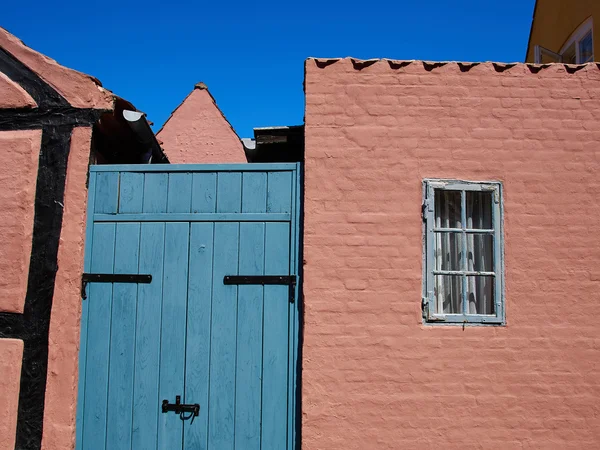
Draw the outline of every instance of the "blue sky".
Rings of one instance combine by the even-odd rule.
[[[20,38],[28,45],[67,66],[90,74],[101,80],[103,85],[147,113],[157,130],[198,81],[205,82],[222,110],[241,137],[251,137],[253,127],[302,124],[304,111],[303,82],[304,60],[309,56],[340,57],[478,61],[523,61],[533,12],[534,0],[463,0],[379,1],[327,0],[298,2],[274,1],[144,1],[97,2],[32,0],[6,3],[2,9],[2,26]]]

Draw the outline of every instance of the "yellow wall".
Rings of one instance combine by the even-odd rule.
[[[594,21],[593,29],[594,41],[594,60],[600,60],[600,0],[537,0],[537,4],[527,54],[526,62],[534,62],[534,51],[535,45],[540,45],[554,52],[558,52],[576,28],[589,17],[592,16]]]

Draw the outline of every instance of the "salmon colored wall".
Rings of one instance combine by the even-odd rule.
[[[92,108],[112,110],[114,99],[111,92],[103,88],[98,80],[90,76],[59,65],[56,61],[26,46],[17,37],[0,27],[0,46],[36,73],[64,97],[73,107],[82,108]]]
[[[44,418],[42,449],[65,449],[74,447],[78,372],[78,361],[81,309],[81,278],[83,270],[85,226],[85,213],[87,201],[87,190],[86,185],[91,138],[91,128],[75,128],[72,133],[66,180],[63,219],[58,256],[58,270],[56,278],[53,305],[50,325],[48,370]]]
[[[600,303],[600,180],[600,70],[594,63],[575,73],[567,73],[562,64],[534,73],[527,66],[435,64],[403,62],[318,61],[311,59],[306,62],[305,270],[304,275],[305,322],[303,356],[302,419],[303,449],[394,449],[405,448],[478,449],[553,448],[567,449],[600,448],[600,335],[596,311]],[[429,177],[503,181],[505,206],[506,327],[472,327],[423,325],[421,316],[422,262],[422,179]]]
[[[600,60],[600,2],[596,0],[538,0],[534,18],[526,60],[528,62],[534,62],[535,56],[535,45],[540,45],[554,52],[559,52],[575,30],[586,20],[591,16],[593,17],[594,56],[596,61]]]
[[[0,450],[14,450],[15,442],[17,412],[23,347],[23,341],[15,339],[0,339],[0,391],[1,395],[0,408]]]
[[[177,164],[186,163],[246,163],[246,158],[241,141],[225,117],[219,109],[204,83],[198,83],[192,93],[182,102],[157,134],[157,136],[171,163]]]
[[[35,107],[36,103],[26,91],[19,85],[10,80],[4,73],[0,72],[0,109],[5,108],[30,107]]]
[[[27,131],[0,131],[0,203],[2,210],[0,225],[0,290],[0,311],[22,313],[24,305],[27,286],[29,262],[31,251],[37,169],[41,139],[41,130],[29,130]]]

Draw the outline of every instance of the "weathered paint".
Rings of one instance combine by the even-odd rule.
[[[19,85],[8,78],[4,73],[0,72],[0,109],[6,108],[29,107],[37,106],[35,102],[27,92]]]
[[[0,27],[0,48],[4,49],[26,65],[48,83],[68,101],[71,106],[80,108],[113,109],[113,93],[101,87],[99,81],[87,75],[62,66],[50,58],[26,46],[17,37]]]
[[[600,3],[596,0],[572,0],[568,1],[558,0],[537,0],[530,35],[526,58],[526,62],[534,62],[535,52],[535,46],[540,45],[554,52],[559,52],[575,30],[586,20],[591,16],[594,20],[593,29],[595,60],[600,59]]]
[[[0,339],[0,391],[2,398],[0,404],[0,450],[14,450],[15,442],[16,425],[18,402],[21,365],[23,350],[23,341],[15,339]]]
[[[596,311],[600,284],[599,164],[600,71],[595,63],[571,74],[560,64],[538,71],[525,65],[455,64],[392,61],[310,60],[306,64],[306,128],[304,286],[305,315],[303,357],[302,414],[303,449],[476,448],[600,448],[600,352]],[[422,179],[501,180],[505,204],[506,327],[458,327],[423,325],[421,313]]]
[[[81,276],[83,269],[83,259],[85,228],[85,212],[87,197],[86,181],[91,141],[91,128],[75,128],[72,134],[66,181],[63,218],[58,255],[58,271],[56,277],[53,307],[50,324],[48,366],[42,449],[56,449],[71,448],[74,442],[77,387],[77,379],[81,301]]]
[[[0,279],[0,311],[22,313],[24,305],[28,276],[28,272],[31,249],[37,169],[37,164],[40,146],[41,134],[40,130],[30,130],[26,131],[12,131],[0,132],[0,147],[2,151],[0,155],[0,203],[2,207],[2,219],[0,223]]]
[[[204,83],[198,83],[195,88],[178,107],[157,134],[157,136],[170,160],[173,164],[188,163],[245,163],[246,159],[242,143],[218,106]]]

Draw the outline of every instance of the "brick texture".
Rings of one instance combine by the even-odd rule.
[[[592,63],[577,71],[559,64],[541,69],[526,65],[470,64],[309,59],[306,63],[305,269],[304,276],[305,316],[303,357],[302,432],[304,449],[495,448],[600,448],[600,326],[595,312],[600,305],[600,178],[600,68]],[[506,327],[463,327],[423,325],[421,316],[422,262],[421,180],[428,177],[503,181],[505,209]]]

